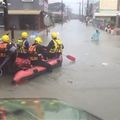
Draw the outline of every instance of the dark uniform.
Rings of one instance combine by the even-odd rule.
[[[13,43],[6,43],[2,42],[1,44],[0,42],[0,47],[1,45],[0,50],[0,69],[2,69],[5,65],[6,68],[5,69],[9,71],[14,70],[10,68],[14,67],[13,66],[16,58],[16,49],[17,49]],[[2,47],[3,45],[3,49]]]
[[[42,66],[47,68],[47,71],[52,72],[52,68],[50,64],[45,61],[43,61],[45,55],[45,51],[44,53],[45,49],[44,51],[45,47],[39,44],[32,44],[34,45],[30,46],[29,50],[30,56],[30,58],[32,65],[38,66]]]

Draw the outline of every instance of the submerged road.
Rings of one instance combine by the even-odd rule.
[[[78,107],[87,111],[105,120],[120,120],[120,113],[119,115],[120,109],[119,105],[120,97],[120,53],[119,55],[120,47],[120,41],[119,36],[114,36],[104,32],[100,30],[100,40],[98,44],[90,41],[91,34],[96,30],[90,26],[86,27],[84,24],[77,20],[73,20],[66,23],[62,26],[57,24],[51,31],[56,31],[60,33],[59,37],[62,39],[65,47],[64,52],[65,55],[69,54],[77,57],[77,61],[74,63],[70,62],[64,55],[64,62],[62,68],[54,69],[52,73],[43,75],[38,77],[27,83],[21,85],[13,86],[10,85],[11,77],[0,78],[0,97],[3,98],[37,98],[56,98],[64,101],[74,106]],[[48,40],[51,38],[49,34]],[[46,44],[49,41],[45,41]]]

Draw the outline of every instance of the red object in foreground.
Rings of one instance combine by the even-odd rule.
[[[74,62],[76,61],[76,58],[70,55],[66,55],[66,57],[70,60]]]
[[[41,73],[46,72],[46,68],[41,66],[35,66],[31,68],[29,68],[26,70],[21,70],[16,73],[14,77],[12,82],[15,83],[19,83],[23,80],[34,76]],[[63,59],[61,55],[59,58],[55,58],[47,61],[49,62],[48,63],[52,65],[50,66],[54,66],[52,67],[57,66],[61,66]]]
[[[0,109],[0,120],[6,120],[6,114],[5,110]]]

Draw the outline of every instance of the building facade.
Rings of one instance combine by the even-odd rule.
[[[45,28],[43,19],[44,17],[44,12],[47,12],[48,8],[48,0],[7,0],[8,9],[7,20],[7,28],[9,29],[14,26],[16,28],[14,29],[23,30],[27,30],[25,29],[32,30],[41,30]]]
[[[105,12],[109,11],[108,12],[112,11],[116,11],[117,9],[117,4],[118,0],[100,0],[100,11],[107,11]]]
[[[66,21],[67,17],[67,9],[64,3],[58,2],[53,3],[49,4],[49,9],[48,7],[50,14],[51,12],[52,17],[54,22],[57,23]]]
[[[104,25],[103,24],[104,28],[107,24],[113,24],[111,25],[116,26],[117,23],[119,27],[120,25],[120,19],[118,19],[118,24],[117,21],[117,15],[118,17],[120,13],[119,12],[120,8],[119,10],[120,6],[120,0],[100,0],[99,3],[100,1],[99,7],[99,11],[94,14],[94,16],[96,19],[97,20],[101,21]]]

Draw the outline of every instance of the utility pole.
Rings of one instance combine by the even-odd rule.
[[[116,27],[119,27],[119,17],[120,5],[120,0],[117,0],[117,10],[118,14],[116,16]]]
[[[86,13],[87,18],[89,15],[89,0],[87,0],[87,4]]]
[[[5,5],[4,8],[4,27],[5,25],[4,29],[7,30],[8,30],[8,7],[7,0],[4,0]]]
[[[79,18],[81,18],[81,2],[79,2]]]
[[[63,0],[61,0],[61,19],[63,25]]]
[[[83,20],[83,13],[84,9],[83,11],[84,7],[83,9],[84,5],[83,6],[84,2],[83,0],[82,1],[82,22]]]

